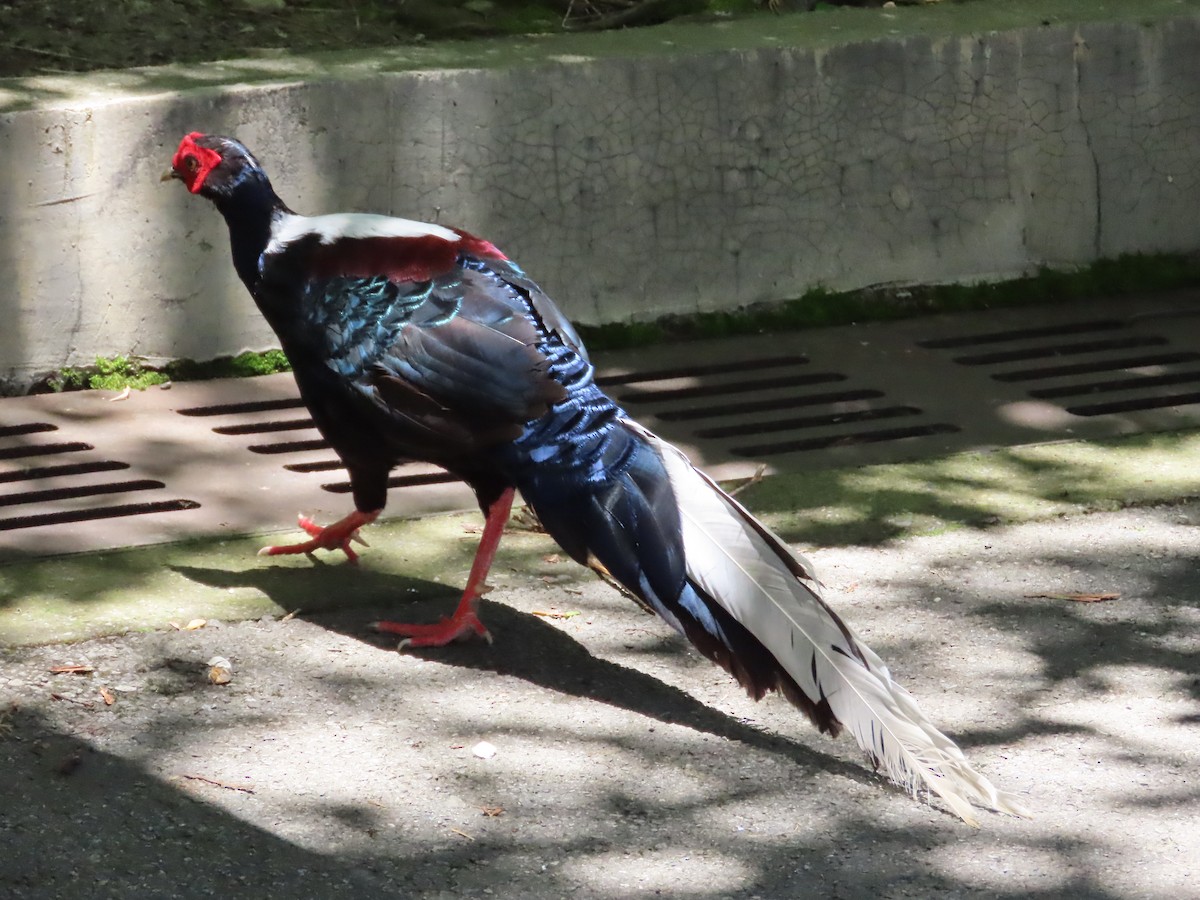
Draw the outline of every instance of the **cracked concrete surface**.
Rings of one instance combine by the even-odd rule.
[[[1196,895],[1200,868],[1200,797],[1194,763],[1200,700],[1196,534],[1200,505],[1190,502],[902,539],[874,547],[832,547],[812,554],[834,604],[989,777],[1025,798],[1034,820],[985,816],[979,831],[880,782],[849,742],[816,735],[785,702],[750,703],[731,680],[613,590],[560,561],[516,565],[504,550],[483,613],[498,641],[400,655],[362,629],[381,614],[434,618],[455,602],[453,590],[412,574],[381,577],[372,567],[413,549],[377,543],[360,571],[295,561],[285,564],[191,557],[182,545],[173,566],[197,597],[254,588],[286,610],[316,584],[342,608],[292,619],[266,618],[2,651],[0,767],[5,774],[0,812],[0,893],[15,900],[212,896],[484,898],[897,898],[1077,898],[1165,900]],[[205,663],[217,654],[232,660],[232,682],[207,684]],[[1107,603],[1070,602],[1071,592],[1119,593]],[[524,535],[534,561],[553,548],[543,536]],[[90,665],[92,674],[52,674],[63,664]]]
[[[8,276],[0,286],[2,375],[16,378],[118,352],[201,359],[275,343],[233,275],[220,216],[157,179],[181,133],[194,129],[237,133],[260,155],[286,200],[302,212],[366,209],[460,225],[494,240],[527,268],[577,321],[588,323],[647,318],[792,298],[819,284],[840,289],[889,282],[935,282],[1018,274],[1040,265],[1072,265],[1129,252],[1190,251],[1200,244],[1200,51],[1200,14],[1187,2],[1143,21],[1087,22],[968,33],[890,35],[885,17],[873,39],[790,35],[785,24],[750,48],[712,50],[711,28],[675,28],[669,54],[553,54],[506,66],[352,74],[264,84],[212,83],[213,72],[193,71],[193,88],[147,95],[97,93],[96,78],[59,79],[33,109],[0,113],[0,159],[23,161],[0,171],[0,239]],[[229,63],[225,81],[242,82],[248,73]]]

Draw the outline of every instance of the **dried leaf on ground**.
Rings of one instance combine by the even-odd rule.
[[[579,610],[569,611],[545,610],[533,610],[531,614],[541,617],[560,620],[572,618],[581,614]]]
[[[53,674],[90,674],[95,671],[94,667],[90,665],[57,665],[51,667],[49,671]]]
[[[112,691],[106,686],[101,686],[98,691],[106,706],[110,706],[114,705],[116,701],[116,697]]]
[[[481,809],[485,817],[500,817],[505,811],[501,806],[483,806]]]
[[[544,533],[544,529],[535,512],[529,506],[521,506],[513,512],[506,526],[506,532],[521,532]]]

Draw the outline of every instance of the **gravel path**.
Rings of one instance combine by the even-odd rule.
[[[0,656],[0,896],[17,898],[290,897],[492,897],[879,898],[1020,897],[1173,898],[1200,896],[1200,577],[1200,505],[1183,503],[981,531],[965,529],[872,549],[840,548],[810,554],[829,586],[829,599],[996,784],[1020,794],[1037,815],[1031,822],[985,814],[977,831],[883,783],[863,762],[852,742],[819,736],[783,701],[749,702],[726,676],[694,655],[662,625],[568,563],[550,579],[503,572],[483,611],[497,642],[400,655],[361,626],[386,610],[355,609],[329,616],[231,623],[5,651]],[[436,618],[454,602],[447,587],[425,584],[403,616]],[[237,574],[183,568],[200,590],[236,587]],[[220,655],[232,663],[230,683],[208,684],[206,662]],[[1086,604],[1056,594],[1120,594],[1118,599]],[[283,608],[294,569],[271,582]],[[52,665],[91,666],[91,674],[51,674]]]

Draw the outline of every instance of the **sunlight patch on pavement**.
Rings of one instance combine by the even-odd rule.
[[[572,861],[563,867],[566,872],[595,891],[607,896],[627,896],[633,891],[640,893],[660,892],[669,896],[712,896],[743,889],[749,885],[751,873],[743,863],[729,856],[710,851],[695,855],[669,850],[647,852],[640,856],[635,867],[621,854],[606,853]]]

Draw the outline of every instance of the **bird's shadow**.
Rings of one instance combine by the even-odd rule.
[[[479,615],[495,636],[495,642],[471,641],[430,649],[407,648],[404,652],[444,664],[514,677],[549,690],[609,705],[668,724],[679,725],[784,757],[814,772],[834,773],[865,784],[878,784],[881,779],[866,768],[826,755],[784,736],[761,729],[709,707],[686,692],[638,670],[596,657],[568,634],[537,617],[484,598]],[[396,575],[365,572],[354,572],[354,606],[337,608],[327,598],[346,596],[346,573],[328,566],[307,570],[274,566],[238,571],[179,565],[172,569],[195,583],[221,589],[255,587],[284,609],[304,608],[301,618],[389,653],[395,652],[397,638],[369,631],[366,623],[379,618],[396,618],[401,606],[404,620],[432,622],[451,611],[458,593],[443,585]],[[414,598],[397,603],[397,596]]]

